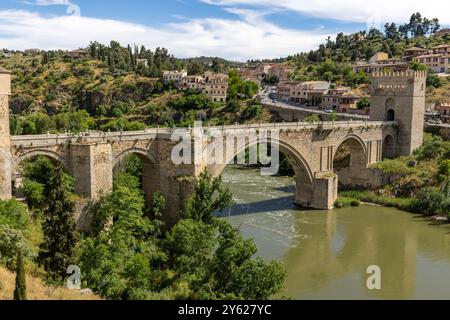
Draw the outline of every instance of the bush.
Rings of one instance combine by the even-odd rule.
[[[0,263],[6,266],[8,269],[13,270],[15,266],[15,259],[18,253],[21,252],[26,256],[31,256],[31,251],[28,242],[25,237],[22,231],[17,229],[12,228],[7,225],[0,225]]]
[[[438,188],[432,187],[426,187],[421,190],[417,195],[416,199],[413,202],[412,207],[414,211],[427,215],[441,214],[444,213],[445,207],[444,209],[444,204],[447,199],[440,191]]]
[[[13,229],[24,231],[28,230],[29,224],[29,218],[28,214],[27,209],[24,205],[13,199],[13,200],[4,201],[0,201],[0,225],[5,225]]]
[[[33,209],[38,208],[43,204],[45,198],[44,196],[44,192],[45,186],[42,184],[38,182],[27,179],[25,179],[23,184],[22,191],[24,193],[28,206]]]
[[[337,208],[343,208],[353,206],[351,207],[356,207],[361,205],[361,202],[357,199],[349,197],[339,197],[335,202],[334,206]]]

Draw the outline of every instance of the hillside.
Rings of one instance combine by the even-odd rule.
[[[0,58],[0,65],[13,72],[12,81],[13,92],[10,103],[12,116],[11,129],[13,134],[35,134],[53,132],[96,130],[110,131],[127,130],[139,130],[145,127],[168,126],[191,126],[196,119],[215,124],[232,124],[236,122],[259,121],[270,119],[270,113],[262,109],[258,102],[250,99],[256,92],[243,92],[237,104],[230,106],[206,101],[204,96],[195,92],[180,92],[171,86],[163,84],[160,77],[153,77],[166,69],[186,67],[193,72],[204,72],[208,68],[218,71],[226,71],[227,60],[212,58],[198,58],[171,62],[174,58],[167,56],[168,62],[158,63],[159,67],[151,66],[130,67],[126,62],[126,48],[120,48],[123,58],[117,58],[117,62],[111,67],[110,57],[105,61],[101,58],[71,59],[64,51],[39,54],[35,53],[12,52]],[[238,80],[237,90],[246,90],[245,82]]]
[[[44,282],[40,279],[32,276],[28,274],[26,277],[27,281],[27,296],[28,300],[99,300],[100,298],[93,294],[82,294],[77,290],[71,290],[63,288],[52,287],[44,284]],[[12,300],[15,283],[15,274],[0,266],[0,300]]]

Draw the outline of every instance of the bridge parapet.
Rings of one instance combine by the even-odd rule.
[[[86,132],[78,134],[72,134],[68,133],[62,134],[51,134],[12,136],[11,141],[12,146],[35,147],[41,146],[56,145],[66,143],[95,143],[119,141],[142,140],[153,140],[157,139],[166,140],[171,140],[173,133],[186,130],[186,134],[194,135],[194,128],[179,128],[153,128],[140,131],[114,132]],[[331,130],[355,128],[386,127],[398,125],[396,121],[338,121],[334,122],[330,121],[328,122],[319,122],[315,123],[305,122],[276,123],[262,124],[235,125],[203,127],[204,130],[216,130],[223,131],[244,130],[248,129],[255,130],[312,130],[316,129]]]

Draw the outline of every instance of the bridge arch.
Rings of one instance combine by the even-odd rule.
[[[333,158],[333,169],[338,176],[340,185],[347,186],[359,186],[365,183],[364,179],[361,177],[368,165],[367,145],[362,139],[362,138],[355,134],[350,134],[342,139],[337,146]]]
[[[33,149],[35,150],[28,151],[21,154],[13,160],[12,164],[12,168],[11,179],[13,195],[19,198],[24,197],[20,189],[23,185],[23,174],[21,164],[26,161],[41,156],[45,157],[50,160],[52,164],[57,166],[61,166],[66,173],[70,172],[68,163],[66,158],[62,155],[56,152],[51,150],[41,149]]]
[[[144,163],[154,163],[156,162],[153,156],[148,150],[140,148],[131,148],[123,151],[114,157],[113,166],[115,166],[119,164],[126,158],[131,155],[135,155],[139,157],[143,162]]]
[[[312,207],[314,199],[314,175],[310,165],[302,155],[291,145],[287,142],[281,139],[278,139],[273,142],[278,148],[280,153],[288,158],[295,173],[296,188],[295,203],[303,207]],[[254,139],[249,140],[244,144],[232,152],[226,160],[224,164],[209,169],[216,176],[221,175],[227,165],[231,163],[234,158],[246,150],[262,142],[272,143],[270,138],[265,141]]]
[[[51,160],[53,163],[62,165],[63,169],[68,172],[69,171],[69,167],[67,161],[67,159],[62,155],[54,151],[42,149],[38,149],[30,151],[20,154],[15,160],[15,167],[17,171],[17,166],[24,161],[40,156],[44,156]]]

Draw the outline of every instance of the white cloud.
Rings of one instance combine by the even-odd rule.
[[[379,0],[375,1],[361,0],[280,0],[275,1],[269,0],[200,0],[205,3],[223,6],[248,6],[256,8],[275,8],[292,11],[321,18],[340,20],[350,22],[366,23],[375,18],[383,22],[406,22],[413,12],[420,12],[429,18],[439,18],[442,24],[450,25],[450,1],[446,0],[430,0],[426,1],[422,0]]]
[[[0,47],[15,49],[37,48],[46,49],[72,49],[86,46],[92,40],[107,43],[111,40],[116,40],[124,44],[132,43],[143,44],[151,48],[159,46],[168,48],[172,53],[179,57],[208,56],[218,56],[230,59],[244,61],[248,59],[281,57],[314,48],[324,41],[328,35],[322,30],[301,31],[282,28],[271,23],[264,19],[264,13],[252,10],[228,9],[240,17],[233,19],[221,19],[217,18],[195,19],[175,22],[158,29],[153,27],[114,20],[98,19],[74,15],[52,16],[44,16],[34,12],[19,10],[6,10],[0,11]]]
[[[43,6],[49,6],[60,5],[68,7],[66,12],[69,14],[77,15],[81,15],[81,11],[79,6],[73,3],[69,0],[36,0],[32,1],[24,1],[24,3],[32,5]]]

